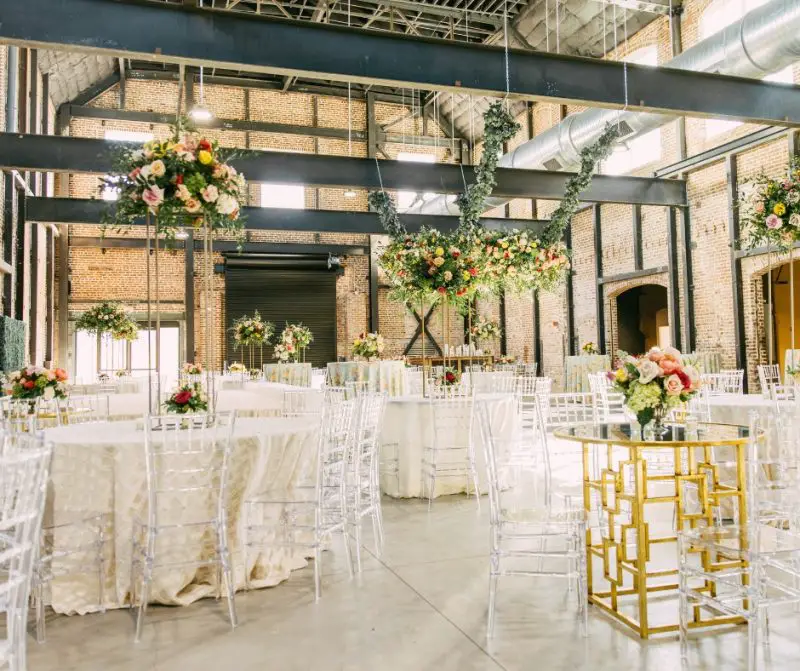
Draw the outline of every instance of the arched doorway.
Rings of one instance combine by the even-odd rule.
[[[632,354],[643,353],[655,346],[664,347],[671,345],[669,322],[667,288],[653,284],[644,284],[625,291],[616,296],[616,348]]]
[[[789,262],[773,267],[771,271],[772,308],[773,314],[772,324],[773,332],[772,337],[773,355],[772,360],[781,365],[781,370],[785,369],[787,352],[792,349],[791,317],[791,298],[790,265]],[[795,333],[794,346],[795,350],[800,349],[800,262],[794,262],[794,301],[795,305],[794,316],[795,320],[794,329]],[[769,303],[769,288],[765,281],[763,286],[765,311]],[[800,360],[796,360],[795,365],[800,364]],[[763,275],[766,280],[768,275]]]

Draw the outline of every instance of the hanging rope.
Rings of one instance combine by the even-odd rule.
[[[508,111],[509,107],[510,79],[509,48],[508,23],[508,1],[505,0],[504,5],[504,14],[503,18],[504,26],[504,54],[505,80],[506,90],[504,99],[506,111]]]

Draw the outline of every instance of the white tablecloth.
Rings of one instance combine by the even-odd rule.
[[[709,401],[711,422],[748,426],[750,412],[756,411],[762,421],[776,408],[775,402],[758,394],[724,394],[710,397]],[[781,401],[780,406],[792,404],[788,401]]]
[[[311,363],[282,363],[280,364],[264,364],[263,369],[264,377],[268,382],[289,384],[297,386],[310,387],[312,380],[312,367]]]
[[[129,594],[132,521],[135,516],[141,517],[146,509],[146,474],[144,460],[144,432],[134,421],[102,424],[65,426],[46,430],[46,439],[54,442],[54,461],[46,517],[58,525],[70,511],[90,510],[110,513],[113,554],[108,566],[105,592],[106,608],[123,607]],[[311,479],[316,465],[317,427],[308,420],[273,419],[239,419],[235,425],[229,476],[228,525],[229,542],[233,554],[234,576],[238,590],[244,586],[245,572],[242,539],[242,504],[244,499],[255,495],[278,491],[291,495],[292,488]],[[186,605],[216,592],[215,577],[196,569],[180,567],[174,570],[162,569],[155,571],[150,601],[174,605]],[[52,587],[52,605],[57,612],[82,614],[97,609],[98,592],[96,574],[72,575],[54,579]],[[302,554],[283,549],[249,553],[248,560],[252,587],[273,586],[288,578],[291,571],[307,565]],[[192,557],[193,547],[186,545],[186,556]]]
[[[423,489],[421,469],[424,447],[431,444],[433,437],[433,416],[429,399],[418,396],[402,396],[388,399],[381,436],[381,451],[383,460],[398,458],[398,474],[383,472],[381,479],[382,491],[391,497],[427,497],[427,489]],[[487,395],[477,397],[490,402],[491,413],[500,413],[500,423],[501,431],[512,432],[516,426],[517,404],[512,396]],[[480,491],[488,491],[484,449],[477,423],[473,427],[473,438]],[[437,477],[435,496],[458,493],[467,491],[467,478]]]
[[[365,361],[339,362],[328,363],[327,368],[328,381],[331,386],[345,386],[349,382],[368,382],[370,391],[385,392],[390,396],[401,396],[407,393],[405,367],[405,362],[397,360],[369,362]]]

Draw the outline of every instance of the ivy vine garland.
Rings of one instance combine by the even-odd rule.
[[[484,149],[479,164],[475,167],[476,181],[457,197],[460,214],[459,227],[453,234],[445,235],[433,229],[422,229],[415,235],[409,234],[399,217],[394,201],[383,190],[369,194],[369,202],[391,239],[378,261],[392,286],[391,298],[402,302],[437,301],[444,297],[461,308],[481,290],[518,292],[531,289],[552,289],[563,280],[569,267],[569,252],[560,239],[580,203],[579,195],[589,184],[597,164],[608,156],[619,133],[616,127],[608,126],[595,143],[580,153],[580,170],[568,180],[563,200],[553,214],[540,239],[529,230],[488,231],[479,226],[486,202],[496,185],[495,176],[500,152],[504,143],[513,137],[519,126],[500,103],[493,103],[484,115],[485,125]]]

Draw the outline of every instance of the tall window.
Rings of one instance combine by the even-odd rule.
[[[766,3],[769,0],[714,0],[703,13],[700,20],[700,39],[706,39],[727,27],[752,10]],[[721,119],[706,119],[705,124],[706,138],[710,138],[730,131],[741,125],[741,122]],[[793,84],[793,69],[791,65],[779,71],[763,77],[763,81]]]
[[[408,209],[419,200],[427,201],[436,196],[434,193],[427,193],[419,194],[413,191],[398,191],[397,198],[398,211],[404,211]],[[400,161],[427,163],[435,163],[435,155],[407,152],[399,152],[397,158]]]
[[[113,130],[106,130],[104,133],[104,139],[110,141],[119,141],[134,142],[142,144],[153,139],[154,135],[152,133],[135,131]],[[119,189],[105,185],[101,187],[101,199],[108,201],[116,201],[119,197]]]
[[[268,208],[305,209],[305,187],[301,185],[265,184],[261,184],[261,206]]]
[[[627,142],[623,141],[616,145],[611,156],[602,164],[602,173],[607,174],[625,174],[661,158],[661,129],[659,128],[643,134]],[[623,59],[626,62],[639,65],[658,66],[658,54],[656,44],[636,50]]]

